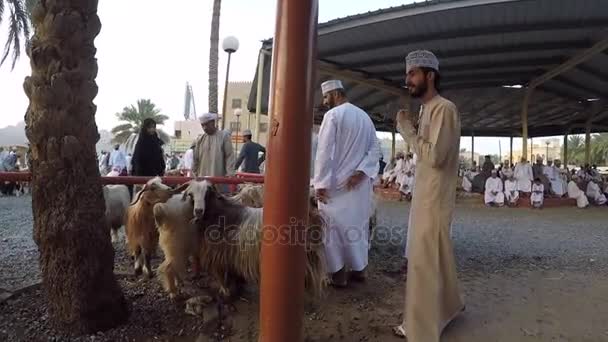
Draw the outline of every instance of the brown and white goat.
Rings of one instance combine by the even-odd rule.
[[[159,233],[159,243],[164,255],[165,259],[158,269],[158,275],[165,290],[171,299],[175,298],[178,290],[186,274],[188,259],[191,258],[193,263],[192,267],[195,274],[199,272],[200,235],[197,228],[193,225],[193,206],[191,201],[186,201],[183,195],[174,195],[165,203],[158,203],[153,207],[154,217]]]
[[[263,208],[254,208],[245,206],[219,193],[212,184],[206,181],[198,182],[192,181],[184,194],[193,204],[193,212],[196,224],[202,232],[202,242],[200,259],[202,266],[220,285],[220,294],[227,297],[230,293],[229,286],[240,279],[257,284],[260,278],[260,253],[263,222],[262,223]],[[324,252],[322,244],[326,223],[316,209],[311,208],[305,236],[305,246],[307,257],[305,284],[307,291],[314,296],[319,297],[323,293],[326,283]]]
[[[181,192],[184,188],[173,189],[163,183],[159,177],[157,177],[147,182],[142,189],[137,193],[135,201],[128,207],[125,226],[127,237],[127,245],[130,253],[134,258],[134,262],[135,275],[141,275],[143,266],[143,271],[150,279],[153,275],[150,264],[151,257],[155,252],[158,246],[159,234],[154,220],[153,209],[154,205],[158,203],[164,203],[175,194]]]

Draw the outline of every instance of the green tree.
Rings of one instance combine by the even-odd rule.
[[[568,137],[568,163],[572,165],[579,165],[584,163],[585,155],[585,146],[584,137],[580,135],[573,135]]]
[[[8,8],[8,36],[0,62],[0,67],[12,52],[12,69],[14,69],[16,62],[21,55],[22,41],[24,46],[28,46],[29,44],[31,28],[30,19],[30,15],[34,6],[38,0],[0,0],[0,24],[4,23],[3,22],[5,10]]]
[[[161,111],[148,99],[141,99],[137,101],[137,106],[132,105],[128,107],[123,108],[122,112],[116,114],[117,118],[124,123],[117,126],[112,129],[113,138],[113,142],[119,144],[127,144],[126,148],[128,149],[132,148],[144,120],[151,117],[158,125],[164,125],[165,121],[169,119],[168,116],[161,114]],[[169,142],[170,138],[168,134],[159,129],[159,136],[164,142]]]
[[[591,153],[590,157],[592,164],[602,165],[606,165],[608,161],[608,133],[603,133],[601,134],[597,134],[592,137],[591,146]]]

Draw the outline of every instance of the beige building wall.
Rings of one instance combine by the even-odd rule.
[[[252,86],[252,82],[229,82],[226,107],[226,129],[232,132],[233,137],[237,137],[237,129],[240,136],[244,129],[251,129],[253,136],[255,140],[256,132],[255,122],[256,120],[256,114],[248,111],[247,107],[250,91]],[[259,141],[256,141],[266,147],[268,138],[268,115],[260,115],[260,128]],[[239,119],[235,114],[234,116],[235,110],[241,108],[241,114]]]

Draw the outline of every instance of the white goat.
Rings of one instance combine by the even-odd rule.
[[[222,195],[208,181],[196,182],[192,181],[184,193],[193,204],[193,211],[196,225],[201,229],[202,238],[201,261],[202,267],[220,284],[220,294],[228,297],[230,282],[240,279],[258,284],[260,276],[259,272],[263,208],[255,208],[247,207],[233,200]],[[316,209],[311,208],[304,242],[307,258],[305,285],[311,295],[320,296],[323,292],[326,282],[324,251],[322,244],[326,223]]]
[[[150,279],[153,275],[150,264],[150,259],[152,255],[157,249],[159,236],[154,219],[153,208],[155,204],[165,202],[175,194],[181,192],[184,188],[173,189],[162,183],[161,179],[157,177],[147,182],[142,189],[138,193],[134,202],[128,207],[125,227],[127,235],[127,243],[129,250],[135,261],[135,275],[141,274],[143,265],[143,270]]]
[[[127,186],[123,185],[107,185],[103,187],[103,193],[105,201],[105,216],[107,223],[111,229],[111,237],[112,243],[118,242],[118,230],[124,225],[126,213],[130,202],[130,195]]]
[[[165,290],[171,299],[175,298],[181,283],[185,277],[188,262],[188,258],[192,257],[192,267],[195,274],[199,273],[200,267],[199,259],[200,245],[200,237],[197,228],[192,224],[193,217],[193,206],[191,201],[186,201],[183,195],[174,195],[165,203],[158,203],[153,207],[154,217],[159,233],[159,244],[164,253],[165,259],[158,269],[158,274]]]

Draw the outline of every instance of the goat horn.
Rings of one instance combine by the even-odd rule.
[[[133,206],[138,203],[141,198],[142,194],[146,191],[148,190],[145,186],[137,195],[137,196],[134,202],[131,203],[130,206]]]
[[[191,182],[187,182],[179,186],[175,189],[172,190],[172,194],[178,194],[182,192],[189,187],[190,183]]]

